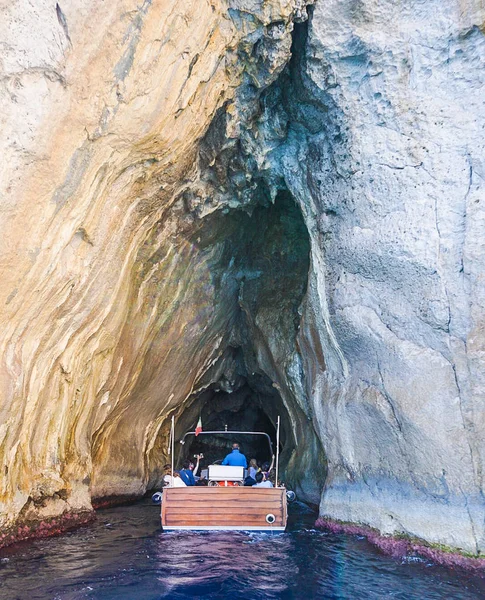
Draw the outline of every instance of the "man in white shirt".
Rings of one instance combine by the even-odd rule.
[[[163,480],[164,482],[164,486],[171,487],[186,487],[185,482],[181,479],[180,474],[176,471],[174,471],[173,477],[172,474],[171,464],[165,465],[163,470],[164,474]]]

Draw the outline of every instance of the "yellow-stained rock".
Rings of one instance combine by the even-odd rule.
[[[89,508],[91,495],[142,493],[149,476],[145,455],[152,448],[163,420],[190,392],[199,374],[217,353],[224,326],[187,355],[189,345],[210,318],[215,293],[203,264],[196,263],[195,248],[175,237],[176,219],[168,217],[171,205],[183,186],[197,175],[197,146],[219,108],[232,101],[248,67],[237,53],[249,52],[271,22],[283,22],[280,50],[273,53],[259,84],[268,84],[288,60],[293,16],[300,2],[280,0],[262,3],[207,0],[136,2],[124,0],[120,3],[77,2],[55,5],[43,0],[34,9],[21,3],[3,9],[0,30],[3,47],[0,92],[2,107],[1,249],[0,434],[0,525],[9,526],[27,505],[30,518]],[[166,255],[156,270],[160,286],[153,299],[149,273],[138,275],[137,254],[158,221]],[[139,381],[145,362],[155,361],[161,374],[157,382]],[[115,457],[118,476],[104,477],[105,464]],[[183,283],[183,269],[194,268],[190,281]],[[51,508],[32,508],[40,496]],[[158,334],[156,356],[149,350]],[[185,294],[183,307],[174,304]]]

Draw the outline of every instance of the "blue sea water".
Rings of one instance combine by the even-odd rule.
[[[333,600],[361,599],[370,600],[388,598],[403,600],[464,600],[485,598],[485,580],[461,571],[442,568],[421,560],[397,561],[382,554],[365,540],[354,536],[328,534],[312,529],[315,514],[307,513],[302,505],[293,510],[288,533],[283,534],[217,533],[162,533],[159,524],[159,508],[145,500],[133,505],[99,511],[97,522],[55,538],[22,543],[0,551],[0,600],[79,600],[84,599],[111,600],[140,599],[144,600],[200,598],[215,599],[231,598],[247,600],[273,598],[310,600],[314,598]]]

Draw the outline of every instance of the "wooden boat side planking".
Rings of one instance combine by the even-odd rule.
[[[192,487],[184,488],[164,488],[161,515],[162,526],[164,530],[243,530],[266,531],[285,531],[287,517],[286,488],[212,487],[208,488]],[[274,515],[275,519],[274,523],[270,524],[265,520],[268,514]]]

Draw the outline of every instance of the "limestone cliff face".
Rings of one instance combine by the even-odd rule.
[[[482,461],[485,429],[483,405],[484,212],[482,208],[485,38],[482,32],[485,12],[478,1],[388,2],[344,0],[309,3],[298,0],[133,1],[109,5],[96,2],[38,3],[35,13],[19,4],[1,10],[2,185],[1,190],[0,527],[91,509],[91,499],[140,494],[158,483],[166,455],[169,416],[175,414],[180,432],[192,427],[209,393],[237,393],[248,385],[271,420],[282,414],[285,475],[303,497],[320,503],[321,515],[369,524],[386,533],[402,532],[475,552],[485,549]]]
[[[220,314],[224,298],[218,298],[207,267],[187,233],[196,218],[181,195],[198,177],[198,143],[223,104],[233,106],[235,129],[245,116],[237,117],[236,90],[245,82],[254,89],[271,83],[289,59],[293,19],[304,12],[300,2],[202,1],[149,1],[108,4],[76,2],[65,5],[44,1],[32,8],[18,4],[2,8],[2,118],[1,323],[1,523],[4,528],[17,519],[35,519],[90,508],[92,496],[142,493],[148,483],[150,454],[162,423],[190,393],[197,379],[218,356],[231,310]],[[182,212],[190,224],[177,223]]]
[[[320,512],[342,520],[365,522],[385,532],[404,531],[437,542],[476,551],[484,548],[483,462],[485,449],[484,374],[484,251],[483,222],[485,39],[483,32],[485,13],[481,2],[360,2],[332,1],[316,4],[300,65],[290,149],[283,157],[283,170],[290,189],[298,199],[312,240],[309,311],[315,317],[327,364],[311,378],[313,406],[328,460],[329,470]],[[307,372],[316,357],[303,352]]]

